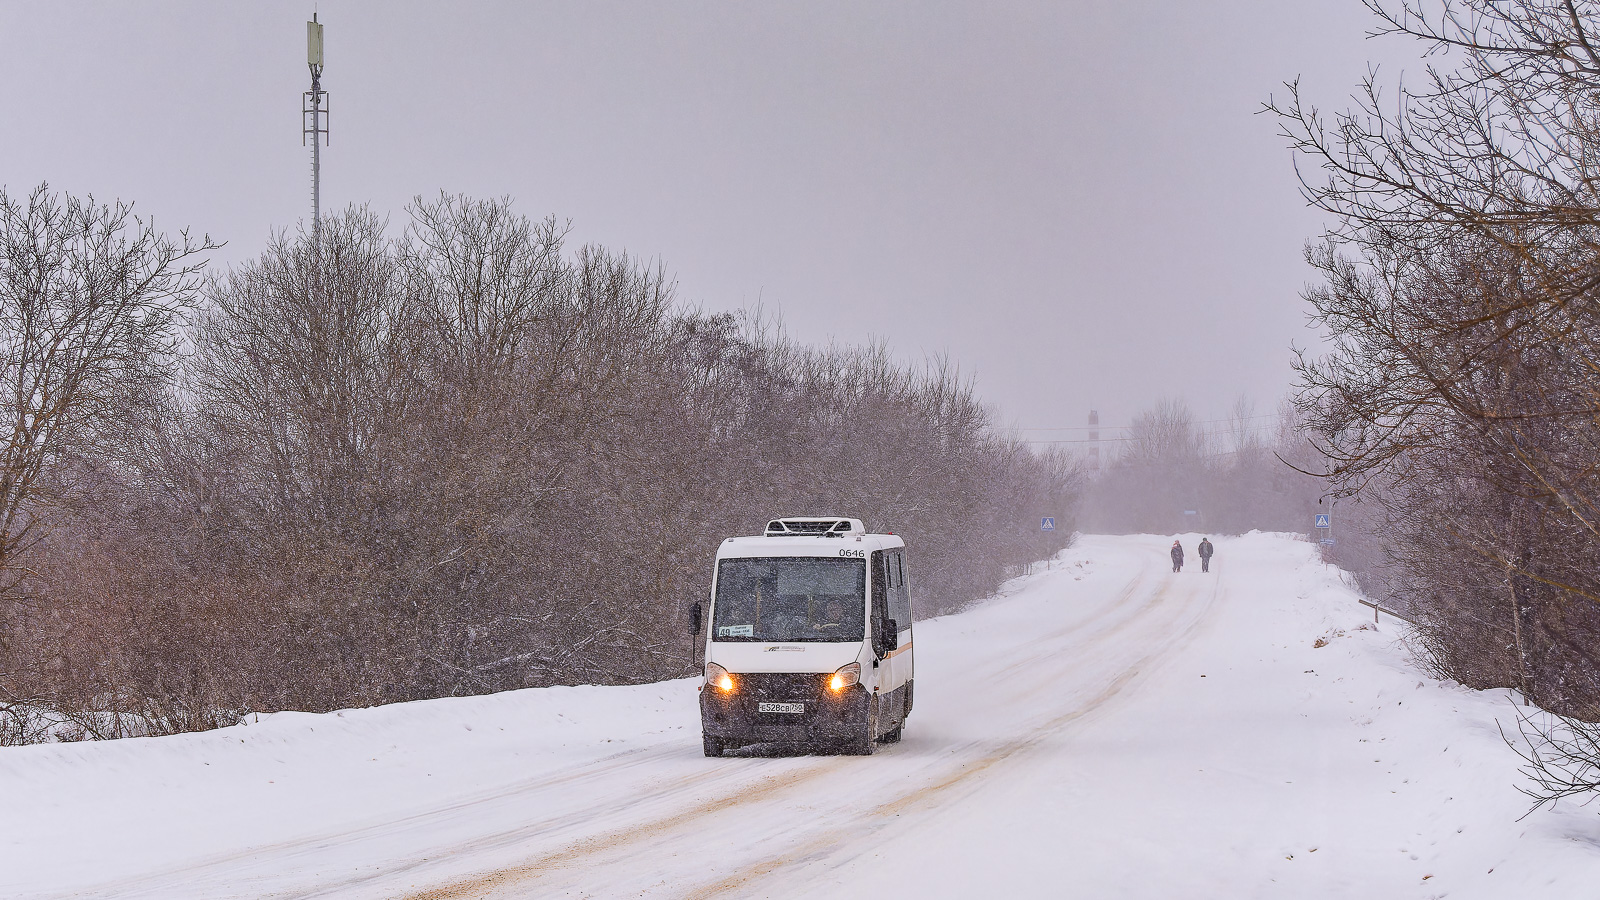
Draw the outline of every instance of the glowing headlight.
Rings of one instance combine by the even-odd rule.
[[[726,669],[715,663],[707,663],[705,669],[706,683],[723,692],[732,692],[736,686],[735,682],[731,675]]]
[[[840,668],[829,678],[829,688],[836,692],[859,683],[860,679],[861,667],[859,662],[854,662]]]

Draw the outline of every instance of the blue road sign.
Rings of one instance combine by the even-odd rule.
[[[1320,544],[1327,545],[1335,545],[1335,539],[1329,538],[1324,538],[1320,540]]]
[[[1331,516],[1327,514],[1320,514],[1315,516],[1315,527],[1320,528],[1327,528],[1331,527]]]
[[[1041,530],[1048,532],[1055,530],[1055,517],[1042,517],[1041,524]]]

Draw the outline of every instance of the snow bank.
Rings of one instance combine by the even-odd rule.
[[[243,724],[206,733],[0,749],[0,859],[0,896],[11,897],[70,886],[107,883],[126,875],[174,868],[251,847],[353,831],[427,808],[503,790],[521,780],[669,740],[699,743],[698,722],[684,713],[696,709],[694,679],[631,687],[556,687],[477,697],[440,699],[323,714],[288,712],[253,717]]]

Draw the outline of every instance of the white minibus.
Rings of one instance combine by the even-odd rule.
[[[892,534],[868,534],[860,520],[841,517],[778,518],[768,523],[764,536],[726,538],[716,553],[709,617],[698,602],[691,610],[691,633],[699,634],[708,618],[700,699],[705,755],[715,756],[747,746],[871,754],[878,743],[898,742],[912,706],[914,668],[911,613],[903,539]]]

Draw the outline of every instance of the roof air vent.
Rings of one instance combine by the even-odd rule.
[[[769,521],[765,530],[765,536],[800,536],[841,538],[865,533],[865,526],[860,520],[840,517],[792,517]]]

